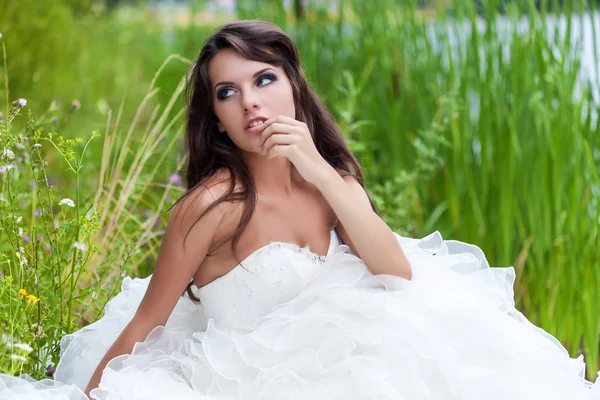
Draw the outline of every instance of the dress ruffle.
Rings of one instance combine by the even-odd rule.
[[[153,329],[145,342],[136,344],[132,354],[117,357],[107,364],[99,388],[92,391],[92,398],[105,400],[124,399],[312,399],[460,399],[464,400],[497,399],[600,399],[600,387],[585,380],[583,356],[573,359],[554,337],[532,324],[514,308],[513,288],[515,273],[513,268],[490,268],[479,247],[456,241],[446,241],[436,232],[422,239],[397,238],[412,266],[412,280],[386,275],[375,275],[344,245],[340,245],[310,277],[298,295],[254,320],[245,330],[230,330],[216,325],[213,319],[203,320],[202,308],[185,298],[181,298],[168,324]],[[64,351],[54,379],[64,382],[65,399],[80,399],[66,392],[77,386],[84,388],[100,359],[133,315],[145,291],[149,279],[125,279],[122,292],[108,304],[104,318],[63,340]],[[47,380],[15,386],[22,379],[0,376],[0,398],[8,393],[21,400],[25,385],[44,385]],[[57,398],[37,393],[43,399]]]

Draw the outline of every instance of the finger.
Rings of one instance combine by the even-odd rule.
[[[263,123],[259,129],[259,132],[263,131],[267,129],[274,124],[278,123],[281,124],[287,124],[287,125],[300,127],[305,126],[305,124],[293,118],[281,115],[276,116],[271,118],[267,120]]]
[[[294,118],[283,115],[279,115],[275,117],[276,122],[286,123],[295,126],[299,126],[303,124],[303,122],[299,121]]]
[[[296,119],[282,115],[278,115],[273,117],[272,117],[267,120],[263,122],[262,129],[266,129],[269,126],[274,123],[283,123],[288,124],[294,126],[299,126],[303,124],[302,122],[296,120]]]
[[[280,144],[291,144],[297,142],[298,138],[296,136],[287,134],[272,134],[267,140],[264,144],[262,154],[268,154],[269,150],[275,145]]]
[[[269,153],[266,156],[270,159],[277,156],[282,156],[287,157],[294,148],[295,144],[291,143],[293,144],[276,144],[271,148]]]
[[[274,133],[280,133],[284,134],[291,133],[294,128],[290,125],[282,123],[273,123],[268,127],[261,132],[261,137],[260,142],[262,147],[268,138],[268,137]]]

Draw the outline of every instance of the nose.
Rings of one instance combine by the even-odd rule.
[[[244,113],[248,113],[250,109],[259,109],[260,107],[257,94],[249,90],[244,93],[242,101],[242,105],[243,107]]]

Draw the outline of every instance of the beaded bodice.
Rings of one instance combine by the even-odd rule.
[[[325,263],[326,259],[340,243],[339,239],[335,230],[330,230],[330,244],[326,256],[321,256],[310,251],[309,247],[302,247],[296,244],[281,242],[272,242],[254,251],[239,264],[226,274],[200,288],[192,287],[201,302],[205,321],[213,319],[217,327],[228,329],[243,330],[249,329],[257,318],[268,313],[273,307],[290,299],[297,295],[312,274]]]

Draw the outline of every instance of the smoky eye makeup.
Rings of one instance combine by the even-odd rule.
[[[270,82],[258,86],[265,86],[270,84],[277,80],[277,76],[273,73],[264,73],[256,79],[257,85],[265,79],[269,80]],[[229,86],[222,86],[217,89],[216,95],[218,100],[223,101],[221,100],[226,100],[229,96],[226,95],[227,92],[234,89]]]

